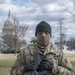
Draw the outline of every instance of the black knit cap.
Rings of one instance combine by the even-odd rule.
[[[43,21],[42,21],[36,26],[35,35],[36,36],[38,32],[48,32],[50,35],[51,37],[51,27],[47,22]]]

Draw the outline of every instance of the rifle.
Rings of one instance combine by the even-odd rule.
[[[47,75],[47,71],[45,70],[37,72],[35,69],[34,71],[32,71],[28,72],[28,75]]]

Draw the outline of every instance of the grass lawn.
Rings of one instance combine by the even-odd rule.
[[[72,63],[74,70],[74,75],[75,75],[75,61],[72,61]]]
[[[0,54],[0,75],[10,75],[10,71],[11,67],[14,62],[16,58],[16,55],[8,54]],[[72,61],[73,67],[75,72],[75,61]]]
[[[4,55],[0,55],[0,75],[10,75],[10,71],[11,67],[15,60],[16,56],[17,55],[10,55],[12,54],[6,55],[2,54]]]

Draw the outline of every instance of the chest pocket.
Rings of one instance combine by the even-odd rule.
[[[46,59],[52,63],[54,64],[57,63],[58,65],[59,55],[55,55],[57,54],[50,52],[52,53],[48,53],[46,56]]]
[[[28,46],[27,50],[24,51],[23,54],[24,61],[27,63],[33,60],[34,54],[35,51],[33,46]]]

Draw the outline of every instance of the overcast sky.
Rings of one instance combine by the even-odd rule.
[[[25,23],[29,26],[29,29],[27,30],[26,37],[27,40],[31,40],[29,39],[35,36],[35,28],[38,23],[43,20],[48,22],[51,25],[52,29],[52,40],[56,41],[57,40],[59,39],[60,29],[60,20],[63,19],[62,24],[62,34],[63,32],[66,36],[66,40],[67,39],[71,37],[74,37],[75,35],[75,29],[74,16],[73,14],[75,13],[74,10],[75,10],[73,4],[74,4],[73,0],[0,0],[0,29],[1,29],[5,20],[6,20],[8,16],[8,12],[10,9],[11,15],[11,16],[15,16],[16,14],[16,16],[20,22]]]

